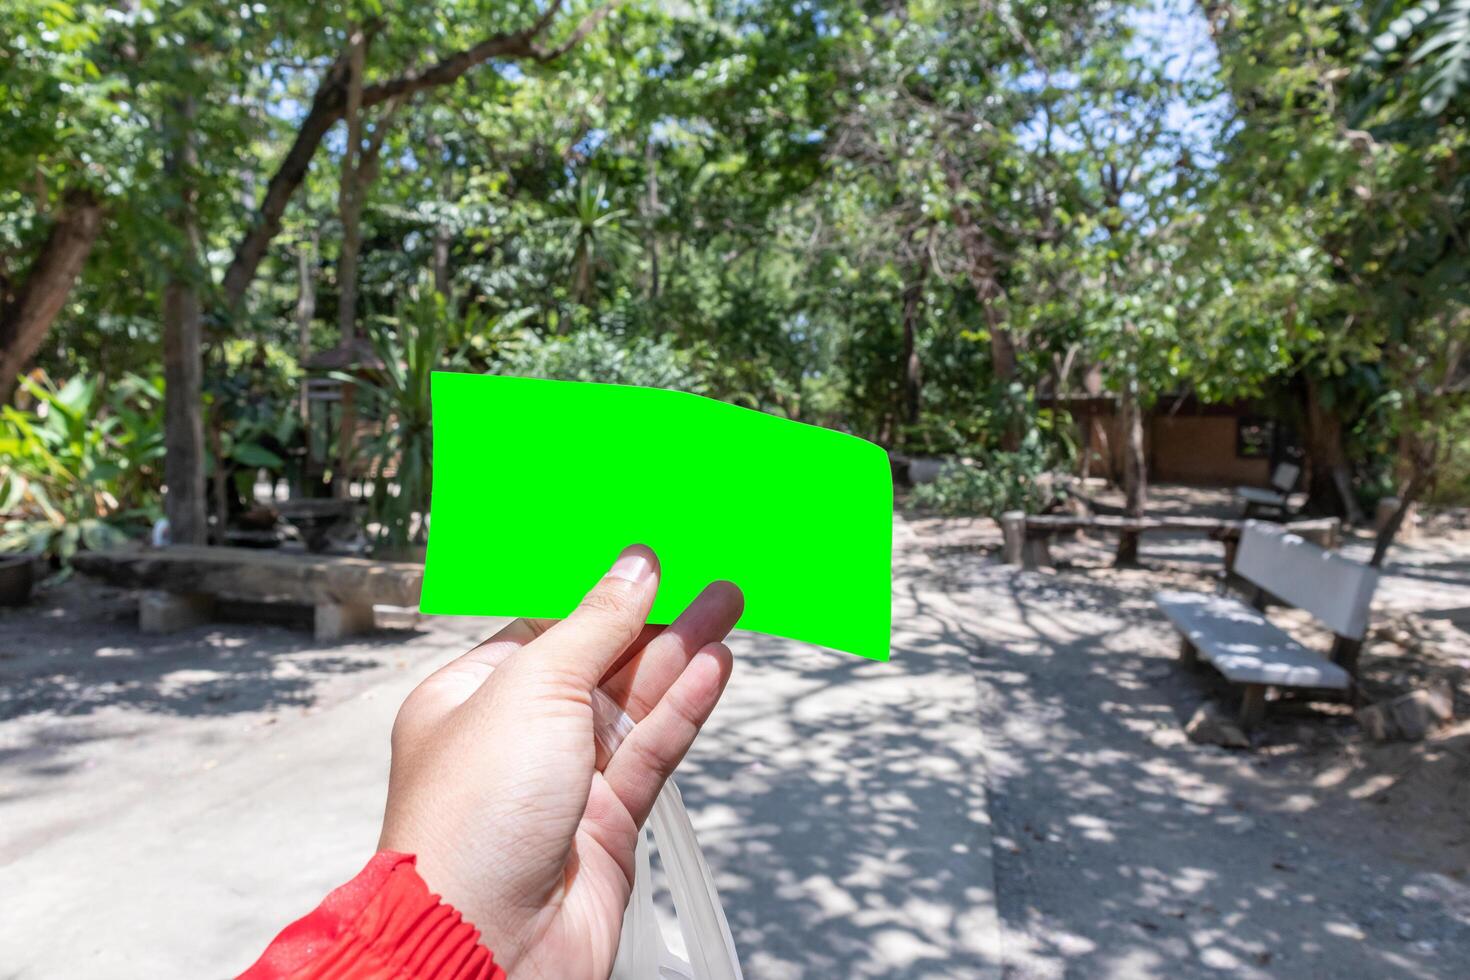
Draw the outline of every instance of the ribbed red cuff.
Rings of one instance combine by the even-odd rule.
[[[331,892],[313,912],[286,927],[239,980],[477,980],[505,980],[505,972],[494,963],[492,952],[479,942],[479,932],[453,908],[431,892],[414,868],[415,856],[380,851],[353,880]]]

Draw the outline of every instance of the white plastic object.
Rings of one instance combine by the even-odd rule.
[[[611,980],[743,980],[733,939],[708,866],[704,860],[679,792],[672,779],[666,782],[639,837],[635,854],[635,876]],[[654,909],[649,850],[651,837],[657,842],[688,960],[674,954],[666,943]],[[593,691],[595,734],[600,746],[609,757],[633,727],[632,719],[600,689]]]

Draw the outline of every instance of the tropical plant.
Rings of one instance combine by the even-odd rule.
[[[374,489],[369,502],[369,518],[377,527],[377,549],[401,550],[425,543],[432,479],[431,373],[468,367],[463,346],[454,343],[458,323],[438,304],[426,304],[422,296],[431,286],[423,281],[400,301],[392,316],[377,319],[370,337],[382,365],[376,381],[342,375],[339,380],[357,384],[366,395],[366,411],[380,422],[379,433],[358,446],[358,452],[373,460]],[[417,316],[427,311],[435,315]]]
[[[163,455],[162,392],[159,382],[128,374],[118,384],[103,386],[98,380],[75,377],[59,387],[40,371],[21,380],[22,389],[33,401],[31,408],[0,407],[0,519],[4,520],[0,552],[40,552],[65,562],[81,548],[97,550],[118,545],[132,533],[142,532],[158,514],[159,469]]]
[[[613,207],[608,200],[606,181],[594,181],[585,177],[577,183],[574,193],[567,194],[550,226],[559,237],[571,271],[571,295],[576,302],[584,306],[590,305],[594,299],[597,272],[633,250],[635,242],[622,223],[629,215],[628,209]]]
[[[567,335],[547,339],[528,337],[520,350],[504,362],[500,373],[529,377],[647,386],[701,393],[707,392],[707,383],[691,352],[676,348],[668,338],[620,338],[595,328],[589,328]]]
[[[1391,2],[1381,4],[1380,9],[1389,16],[1386,25],[1378,21],[1374,26],[1381,27],[1363,60],[1364,66],[1377,73],[1394,61],[1400,61],[1410,90],[1419,97],[1419,108],[1428,115],[1436,115],[1444,111],[1450,103],[1470,89],[1470,0],[1419,0],[1405,9]]]
[[[206,472],[214,479],[215,491],[233,499],[224,501],[227,513],[252,500],[256,478],[263,469],[272,479],[291,476],[292,462],[303,436],[296,398],[297,371],[288,354],[276,346],[233,339],[221,345],[221,357],[227,369],[211,377],[205,389],[209,404],[207,441],[209,452]]]

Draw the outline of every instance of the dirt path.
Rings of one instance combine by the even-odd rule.
[[[1074,548],[1075,568],[1057,573],[1021,572],[1000,565],[984,550],[954,546],[960,538],[984,544],[974,525],[919,521],[952,593],[968,594],[977,625],[967,640],[980,682],[999,900],[1009,977],[1349,976],[1470,977],[1470,889],[1465,885],[1466,809],[1448,810],[1445,791],[1415,792],[1409,770],[1465,785],[1464,739],[1433,746],[1364,748],[1349,716],[1281,713],[1253,752],[1234,752],[1187,743],[1180,725],[1210,691],[1174,662],[1175,641],[1147,598],[1161,576],[1176,584],[1208,571],[1212,553],[1207,542],[1169,539],[1152,546],[1154,572],[1117,573],[1105,568],[1107,543]],[[1436,574],[1437,601],[1466,607],[1470,590],[1448,572]],[[1414,587],[1402,580],[1388,584],[1391,595]]]
[[[1470,733],[1416,746],[1365,746],[1345,712],[1278,713],[1257,750],[1233,753],[1186,743],[1180,724],[1210,691],[1173,663],[1174,642],[1147,598],[1159,582],[1204,584],[1218,558],[1208,543],[1179,539],[1146,544],[1147,570],[1119,574],[1106,567],[1106,545],[1059,548],[1072,567],[1059,573],[1019,573],[994,563],[988,523],[901,522],[895,564],[895,660],[885,665],[747,633],[734,638],[738,667],[728,695],[678,777],[723,897],[750,980],[842,977],[921,978],[1050,977],[1470,976],[1470,839],[1464,786],[1470,785]],[[381,810],[388,728],[397,705],[419,677],[491,628],[485,621],[441,620],[324,648],[298,630],[251,620],[152,638],[136,633],[124,595],[75,583],[0,618],[0,956],[7,978],[228,976],[244,966],[278,927],[353,873],[373,846]],[[1470,605],[1470,563],[1426,545],[1385,586],[1387,607],[1414,606],[1458,630]]]
[[[17,980],[104,976],[223,977],[245,968],[277,930],[355,872],[372,852],[381,816],[389,729],[396,707],[417,679],[491,628],[485,621],[441,620],[355,642],[321,648],[300,630],[230,622],[164,637],[143,637],[131,623],[123,596],[77,584],[25,610],[0,614],[0,973]],[[735,634],[737,669],[725,699],[677,777],[718,884],[748,976],[752,980],[845,977],[973,980],[999,974],[999,942],[975,680],[953,599],[936,591],[929,559],[899,525],[894,661],[881,664],[760,635]]]

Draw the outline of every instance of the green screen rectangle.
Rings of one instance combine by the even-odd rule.
[[[626,545],[643,542],[661,558],[662,581],[650,621],[668,624],[710,580],[730,579],[744,591],[747,605],[739,626],[884,660],[888,659],[891,606],[892,486],[887,455],[880,447],[852,436],[685,393],[650,388],[438,372],[433,378],[434,474],[429,539],[421,609],[435,614],[565,617]]]

